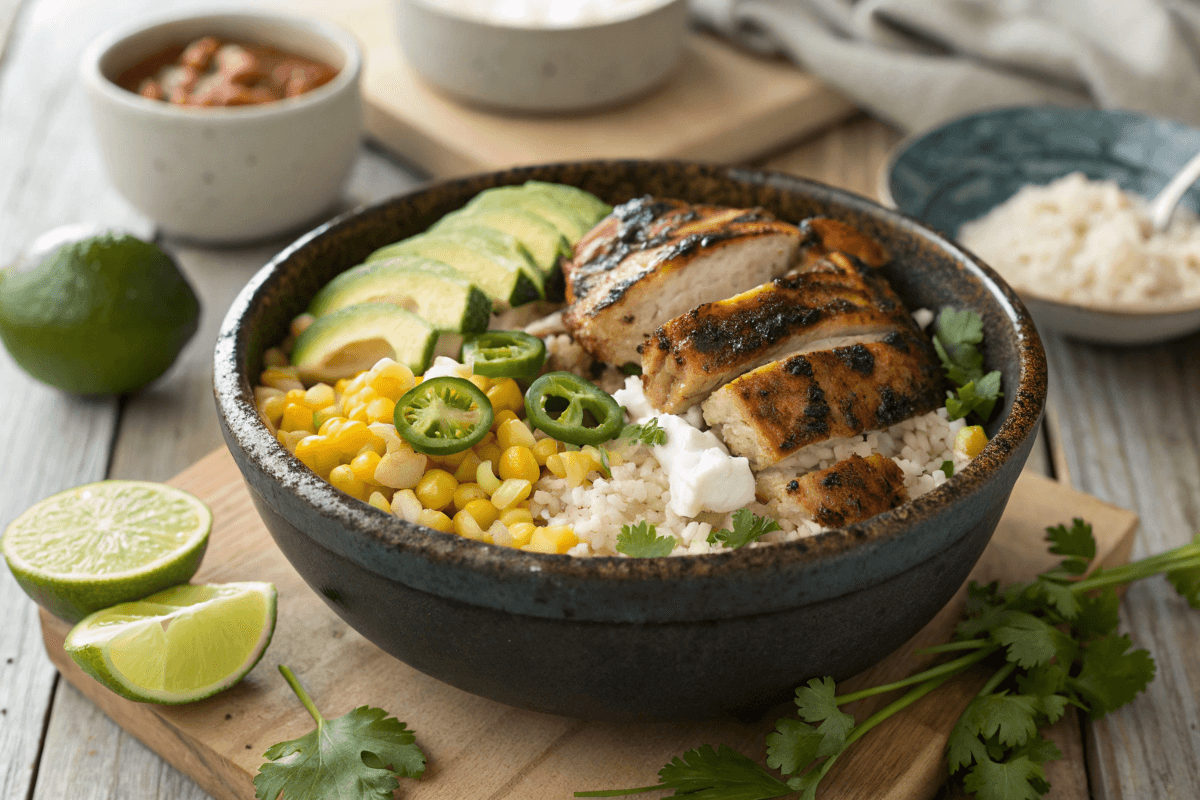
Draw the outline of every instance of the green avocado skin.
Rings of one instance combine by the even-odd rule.
[[[6,270],[0,279],[0,339],[17,364],[37,380],[74,394],[122,394],[139,389],[164,373],[199,327],[200,301],[170,256],[154,245],[125,234],[107,234],[63,246],[29,271]]]

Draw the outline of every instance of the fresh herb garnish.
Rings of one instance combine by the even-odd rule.
[[[733,513],[734,530],[722,529],[710,532],[707,540],[709,544],[715,544],[719,542],[732,549],[738,549],[756,540],[764,534],[781,529],[777,521],[769,517],[758,517],[747,509],[741,509]]]
[[[261,800],[324,800],[335,797],[347,800],[392,800],[395,789],[399,788],[399,777],[417,778],[424,772],[426,758],[415,742],[414,732],[381,709],[363,706],[332,720],[324,719],[300,683],[286,666],[280,665],[279,670],[317,724],[316,729],[297,739],[273,745],[263,756],[267,759],[254,779],[255,797]]]
[[[659,772],[659,784],[636,789],[577,792],[576,797],[611,797],[667,789],[706,800],[765,800],[798,794],[802,800],[815,800],[817,786],[843,751],[883,721],[977,664],[991,670],[991,676],[961,715],[948,738],[947,761],[952,781],[981,800],[1035,800],[1050,789],[1042,764],[1062,756],[1057,747],[1038,733],[1074,705],[1098,718],[1131,701],[1155,676],[1154,660],[1146,650],[1132,648],[1131,638],[1117,633],[1119,600],[1114,587],[1163,573],[1192,607],[1200,609],[1200,534],[1188,544],[1159,555],[1083,577],[1095,557],[1096,547],[1090,526],[1077,518],[1070,527],[1062,525],[1047,529],[1050,551],[1065,557],[1061,564],[1030,582],[1007,586],[970,584],[966,614],[953,641],[922,652],[963,654],[900,681],[838,696],[833,679],[814,679],[796,691],[797,718],[780,719],[767,740],[767,765],[781,773],[783,780],[727,747],[704,746],[675,759]],[[839,706],[907,687],[907,692],[857,725]]]
[[[950,460],[944,460],[940,468],[943,472],[947,478],[952,477],[954,470],[954,462]]]
[[[1002,374],[998,371],[983,373],[984,358],[976,346],[983,341],[982,318],[974,311],[945,308],[939,315],[933,344],[950,381],[960,388],[948,392],[946,407],[953,421],[974,412],[985,422],[989,419],[999,398],[1003,396],[1000,387]]]
[[[648,446],[664,445],[667,440],[666,431],[660,427],[657,418],[651,418],[647,422],[638,424],[627,424],[619,435],[618,439],[627,439],[634,443],[638,443]]]
[[[633,526],[623,525],[617,539],[616,551],[631,557],[642,558],[669,556],[676,546],[676,540],[670,536],[657,536],[656,527],[643,520]]]
[[[631,362],[623,364],[620,368],[620,372],[625,375],[630,376],[637,376],[642,375],[642,367],[638,364]]]

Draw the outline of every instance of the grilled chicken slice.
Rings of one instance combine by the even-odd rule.
[[[640,361],[641,346],[662,323],[704,302],[723,298],[786,273],[791,267],[800,242],[800,230],[759,210],[733,209],[643,197],[620,206],[577,244],[574,258],[563,267],[569,305],[563,315],[564,324],[578,342],[598,360],[617,365]]]
[[[799,269],[809,269],[833,253],[842,253],[868,267],[877,268],[887,263],[890,258],[880,244],[851,225],[826,217],[813,217],[802,221],[799,227],[802,235],[799,263]]]
[[[705,419],[735,455],[748,457],[754,470],[763,470],[785,460],[802,447],[831,438],[852,436],[868,430],[885,429],[912,416],[933,410],[941,404],[941,370],[932,348],[922,336],[896,334],[883,341],[807,353],[771,363],[743,375],[716,391],[702,406]]]
[[[835,528],[861,521],[887,510],[895,508],[908,500],[903,472],[893,460],[875,452],[865,458],[854,454],[828,468],[790,479],[784,474],[770,474],[760,479],[758,488],[779,511],[787,513],[801,512],[827,528]]]
[[[643,383],[647,398],[657,410],[676,414],[705,399],[711,392],[746,371],[793,353],[836,347],[860,341],[881,341],[890,336],[919,335],[910,315],[883,278],[857,266],[846,256],[836,253],[814,265],[810,271],[780,279],[722,301],[705,304],[667,322],[657,330],[642,354]]]

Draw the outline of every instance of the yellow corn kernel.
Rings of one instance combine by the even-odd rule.
[[[467,379],[483,392],[486,393],[490,389],[492,384],[491,379],[485,376],[473,374]]]
[[[561,453],[557,453],[546,458],[545,466],[554,475],[559,478],[563,478],[567,477],[566,464],[561,456],[565,455]]]
[[[255,403],[260,407],[265,400],[272,397],[277,397],[282,398],[286,396],[286,393],[280,390],[265,386],[255,386],[254,391]]]
[[[272,347],[265,351],[263,355],[263,361],[264,367],[271,368],[278,368],[288,366],[289,362],[288,356],[278,347]]]
[[[507,479],[491,494],[491,501],[496,508],[502,511],[518,502],[526,499],[532,491],[532,482],[522,479]]]
[[[448,470],[456,470],[467,458],[468,449],[455,453],[447,454],[435,457],[437,462]]]
[[[380,455],[372,450],[366,450],[353,458],[349,465],[355,477],[367,484],[379,485],[373,476],[381,460]]]
[[[517,382],[511,378],[497,379],[486,392],[488,398],[491,402],[494,410],[498,413],[505,410],[520,413],[524,408],[524,397]]]
[[[366,409],[367,421],[371,423],[380,422],[392,422],[393,416],[396,402],[386,397],[378,397],[367,404]]]
[[[535,447],[536,441],[531,431],[523,421],[514,418],[503,423],[497,430],[497,442],[501,448],[506,449],[515,446],[530,448]]]
[[[501,487],[501,481],[495,476],[492,470],[492,461],[482,461],[476,472],[476,483],[490,496]]]
[[[467,450],[462,460],[456,469],[454,473],[455,478],[461,483],[475,481],[477,470],[481,460],[473,450]]]
[[[321,409],[332,405],[336,399],[336,395],[333,388],[327,384],[323,383],[317,383],[305,392],[304,397],[306,404],[313,409]]]
[[[265,386],[286,392],[295,389],[303,390],[304,386],[298,379],[296,371],[289,367],[269,367],[260,374],[259,383]]]
[[[306,398],[306,391],[303,389],[293,389],[286,392],[285,399],[288,404],[308,405]]]
[[[518,548],[522,548],[528,545],[536,528],[533,523],[526,523],[522,522],[507,526],[511,537],[511,547]]]
[[[410,523],[416,523],[423,508],[420,501],[411,489],[404,489],[395,492],[392,498],[391,505],[392,513]]]
[[[357,404],[349,407],[344,413],[347,418],[353,421],[365,424],[372,422],[368,414],[367,408],[367,404]]]
[[[289,329],[292,336],[298,337],[309,327],[315,322],[315,318],[312,314],[306,313],[302,313],[293,319]]]
[[[415,491],[423,506],[428,509],[439,510],[450,504],[458,483],[451,474],[441,469],[434,469],[425,473],[417,484]]]
[[[368,377],[368,372],[362,372],[352,378],[346,385],[344,393],[347,395],[353,395],[358,393],[366,384]]]
[[[511,421],[518,420],[518,415],[512,411],[506,409],[498,411],[494,409],[495,412],[492,427],[492,432],[498,432],[501,426]]]
[[[574,488],[581,485],[586,479],[589,472],[595,468],[593,458],[584,451],[568,451],[558,455],[561,460],[569,487]]]
[[[363,446],[371,441],[372,433],[362,421],[346,420],[328,433],[334,446],[343,454],[348,455],[358,452]]]
[[[571,526],[549,526],[535,528],[528,543],[523,549],[535,552],[564,554],[579,542]]]
[[[371,451],[381,456],[387,453],[386,442],[372,431],[369,441],[357,452],[360,454],[367,451]]]
[[[499,515],[499,521],[505,526],[510,528],[514,525],[520,523],[533,523],[533,517],[530,509],[515,506],[511,506]]]
[[[377,363],[370,372],[366,383],[379,395],[395,402],[405,393],[414,386],[414,375],[408,367],[390,359],[384,359]]]
[[[280,430],[275,432],[275,437],[279,443],[287,449],[292,450],[292,448],[288,447],[288,434],[285,432]]]
[[[588,455],[592,463],[591,471],[596,471],[603,474],[605,467],[603,459],[598,448],[591,445],[587,445],[582,448],[582,452]]]
[[[494,441],[484,445],[476,445],[474,449],[478,457],[482,461],[491,461],[494,465],[498,463],[503,451],[501,447]]]
[[[258,406],[259,410],[273,425],[278,426],[281,420],[287,404],[282,393],[279,395],[268,397]]]
[[[367,384],[351,396],[358,404],[366,405],[381,396]]]
[[[385,495],[378,491],[373,491],[368,499],[368,503],[382,511],[390,513],[391,509],[390,504]]]
[[[336,381],[334,385],[334,389],[337,396],[340,397],[346,393],[346,388],[349,384],[350,380],[346,378],[341,378]]]
[[[440,511],[425,508],[418,514],[417,523],[434,529],[442,532],[449,533],[453,531],[453,524],[450,517]]]
[[[535,445],[532,448],[532,452],[539,466],[546,466],[548,459],[558,453],[558,442],[551,438],[545,438],[536,441]]]
[[[465,509],[456,513],[453,519],[453,526],[454,532],[463,537],[477,540],[481,540],[484,535],[484,530],[472,516]]]
[[[484,542],[490,537],[492,543],[503,546],[512,547],[512,536],[506,527],[497,520],[486,530]]]
[[[462,507],[460,513],[468,513],[477,523],[484,531],[499,519],[499,511],[491,501],[485,498],[470,501]]]
[[[331,470],[339,464],[339,455],[329,444],[327,438],[319,435],[308,435],[296,443],[294,455],[318,475],[327,476]]]
[[[490,496],[480,487],[478,483],[470,482],[464,482],[459,484],[454,493],[453,498],[453,502],[457,510],[462,510],[472,501],[480,499],[486,499]]]
[[[368,487],[364,482],[356,478],[351,468],[344,464],[336,467],[331,471],[328,480],[334,487],[360,500],[366,500],[368,496]]]
[[[513,479],[521,479],[533,483],[540,478],[540,468],[532,451],[526,446],[511,446],[504,451],[499,462],[499,477],[504,480]]]
[[[428,463],[427,455],[415,453],[410,447],[397,449],[382,456],[377,463],[373,476],[376,483],[395,489],[412,489],[416,487],[425,473]]]
[[[981,426],[968,426],[960,429],[956,435],[953,447],[954,452],[967,458],[973,458],[979,454],[988,442],[986,434]]]
[[[311,434],[317,432],[314,423],[312,410],[301,404],[292,403],[285,407],[279,426],[281,430],[290,431],[305,431]]]
[[[314,424],[318,430],[329,420],[341,416],[341,411],[340,406],[336,404],[332,404],[328,406],[314,411],[313,416]]]

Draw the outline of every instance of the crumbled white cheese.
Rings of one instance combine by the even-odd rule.
[[[668,476],[671,510],[682,517],[692,517],[704,510],[726,513],[742,508],[755,500],[755,481],[747,458],[730,456],[724,445],[713,432],[698,430],[699,414],[684,416],[656,413],[644,395],[641,380],[634,375],[626,379],[625,387],[614,394],[614,399],[628,411],[635,422],[643,423],[654,417],[666,433],[666,444],[651,447],[651,452]]]
[[[437,377],[458,377],[464,379],[469,379],[473,373],[471,367],[460,363],[451,357],[440,356],[434,359],[433,365],[424,373],[424,379],[428,380]]]

